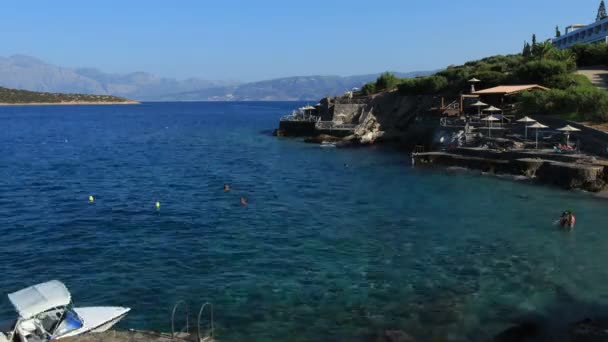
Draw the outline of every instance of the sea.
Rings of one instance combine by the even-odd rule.
[[[608,201],[583,192],[566,191],[525,181],[460,170],[412,168],[407,152],[389,147],[332,148],[271,136],[281,116],[306,103],[286,102],[206,103],[184,102],[115,106],[26,106],[0,107],[0,309],[2,320],[16,316],[5,294],[51,279],[61,279],[70,289],[75,306],[120,305],[133,309],[117,328],[171,331],[173,306],[183,300],[172,321],[176,331],[186,328],[195,333],[200,306],[208,302],[213,304],[215,335],[218,341],[371,341],[386,330],[400,330],[422,341],[483,341],[522,321],[538,324],[542,340],[559,340],[568,333],[569,323],[608,315]],[[578,222],[574,232],[564,232],[552,224],[565,209],[574,211]],[[202,314],[201,329],[209,328],[209,305]]]

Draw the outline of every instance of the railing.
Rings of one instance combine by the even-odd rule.
[[[190,340],[189,321],[189,306],[184,300],[180,300],[173,307],[171,318],[171,340]],[[201,307],[198,313],[197,320],[197,340],[200,342],[214,342],[214,315],[213,304],[206,302]],[[175,324],[175,318],[177,310],[183,304],[186,308],[186,326],[179,331],[176,331]],[[209,308],[209,329],[205,334],[201,329],[201,322],[203,314],[206,308]]]
[[[460,110],[460,102],[457,100],[455,100],[443,108],[441,109],[444,110]]]
[[[320,129],[339,130],[354,130],[357,125],[353,124],[349,124],[337,123],[333,121],[318,121],[315,126],[316,126],[316,129]]]
[[[320,117],[311,115],[295,115],[291,114],[293,115],[288,115],[281,117],[280,121],[286,121],[305,122],[316,122],[320,120]]]
[[[172,311],[171,320],[171,338],[173,339],[182,333],[189,333],[189,308],[186,302],[182,300],[179,300],[174,306]],[[176,335],[175,326],[175,315],[178,308],[178,307],[183,304],[186,306],[186,323],[185,328],[182,328]]]
[[[207,302],[202,305],[199,311],[197,321],[197,333],[198,341],[201,342],[213,341],[214,339],[214,315],[213,306],[212,304]],[[210,327],[209,334],[204,336],[201,333],[201,319],[203,312],[206,307],[210,307]]]

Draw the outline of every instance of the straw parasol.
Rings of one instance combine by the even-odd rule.
[[[524,123],[525,127],[525,138],[527,141],[527,135],[528,123],[536,122],[537,121],[527,116],[526,116],[523,118],[516,121],[519,122]]]
[[[490,107],[483,110],[483,111],[490,112],[501,112],[502,110],[494,106],[490,106]]]
[[[480,101],[477,101],[477,102],[470,105],[472,107],[477,107],[478,109],[478,115],[482,116],[481,115],[481,107],[485,107],[489,105]]]
[[[491,137],[491,122],[498,121],[500,121],[501,120],[492,115],[490,115],[482,119],[482,121],[487,121],[488,123],[488,136]]]
[[[546,126],[538,122],[537,122],[534,124],[527,127],[531,128],[535,128],[536,130],[536,149],[538,149],[538,131],[539,129],[548,128],[548,126]]]
[[[566,145],[569,146],[569,139],[570,133],[574,132],[578,132],[582,130],[576,128],[569,125],[566,126],[558,129],[556,130],[561,131],[565,134],[566,138]]]
[[[501,112],[502,110],[496,107],[492,106],[490,106],[490,107],[483,110],[483,111],[493,113]],[[500,120],[498,121],[501,121],[501,126],[504,117],[501,116]]]
[[[471,84],[471,93],[474,93],[475,91],[475,84],[481,82],[479,79],[473,78],[467,81]]]

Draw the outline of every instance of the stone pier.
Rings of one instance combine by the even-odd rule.
[[[70,338],[62,339],[62,341],[69,342],[216,342],[212,337],[205,337],[199,341],[196,334],[181,334],[172,338],[171,334],[142,331],[128,330],[130,331],[109,331],[101,333],[92,333]]]

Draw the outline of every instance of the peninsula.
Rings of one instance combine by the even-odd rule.
[[[120,97],[107,95],[72,94],[57,93],[37,92],[0,87],[0,106],[15,105],[100,105],[133,104],[138,104],[139,102]]]
[[[601,77],[594,77],[598,70],[608,70],[605,66],[597,66],[608,61],[608,47],[607,43],[577,44],[563,48],[549,42],[537,43],[534,36],[531,45],[526,43],[522,53],[504,56],[495,56],[450,67],[431,76],[403,79],[389,73],[382,74],[375,82],[368,83],[341,96],[322,99],[317,105],[304,107],[281,119],[276,135],[305,137],[306,141],[339,147],[390,142],[401,146],[407,151],[409,160],[418,167],[434,165],[446,167],[459,167],[479,170],[486,173],[511,174],[570,189],[581,189],[593,192],[608,191],[608,133],[604,129],[608,116],[608,93]]]

